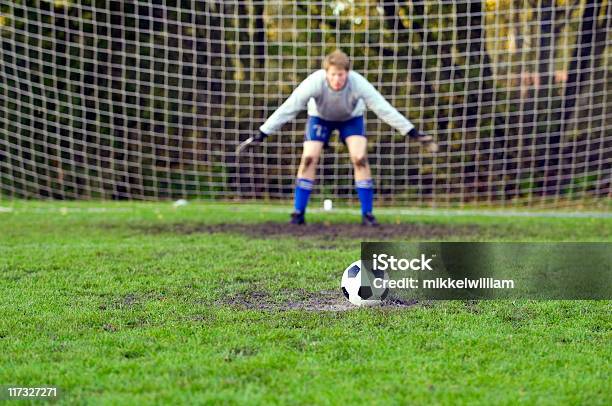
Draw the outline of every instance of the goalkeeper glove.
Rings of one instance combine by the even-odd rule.
[[[253,137],[253,141],[256,142],[260,142],[264,141],[268,134],[266,134],[260,130],[256,132],[256,133]]]
[[[438,145],[433,141],[433,137],[425,134],[419,131],[415,128],[413,128],[405,135],[421,143],[425,150],[431,153],[436,153],[439,149]]]
[[[248,139],[239,144],[236,150],[236,154],[239,154],[245,150],[250,147],[250,145],[256,142],[260,142],[264,140],[267,136],[268,135],[262,132],[263,131],[259,131],[254,135],[252,136]]]

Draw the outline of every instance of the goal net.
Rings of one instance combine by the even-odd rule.
[[[401,113],[438,141],[442,149],[435,155],[426,154],[368,111],[366,121],[371,165],[379,204],[408,204],[416,206],[494,205],[535,207],[590,206],[609,208],[611,163],[610,39],[611,3],[606,0],[365,1],[353,0],[319,1],[81,0],[14,0],[0,3],[0,197],[21,198],[98,199],[290,199],[301,154],[306,116],[305,111],[262,144],[236,156],[236,146],[251,135],[309,73],[320,68],[325,54],[339,47],[351,57],[354,69],[363,74]],[[318,170],[313,198],[355,199],[353,175],[346,147],[334,137],[330,149],[324,152]]]

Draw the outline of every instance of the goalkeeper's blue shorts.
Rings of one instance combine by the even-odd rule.
[[[320,141],[327,145],[332,132],[336,129],[339,131],[340,139],[344,144],[346,138],[354,135],[365,136],[364,116],[355,117],[345,121],[328,121],[315,116],[308,116],[308,119],[306,128],[305,141]]]

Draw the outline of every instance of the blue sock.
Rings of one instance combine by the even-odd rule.
[[[367,213],[372,213],[373,207],[373,198],[374,192],[372,179],[356,181],[356,188],[361,204],[362,215],[365,215]]]
[[[313,187],[314,181],[302,178],[298,178],[296,183],[295,192],[295,199],[294,206],[296,211],[303,213],[305,212],[310,194]]]

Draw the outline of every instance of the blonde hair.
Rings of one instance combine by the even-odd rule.
[[[348,55],[342,51],[338,49],[327,55],[324,60],[323,67],[326,71],[330,66],[334,66],[346,70],[350,70],[350,61]]]

